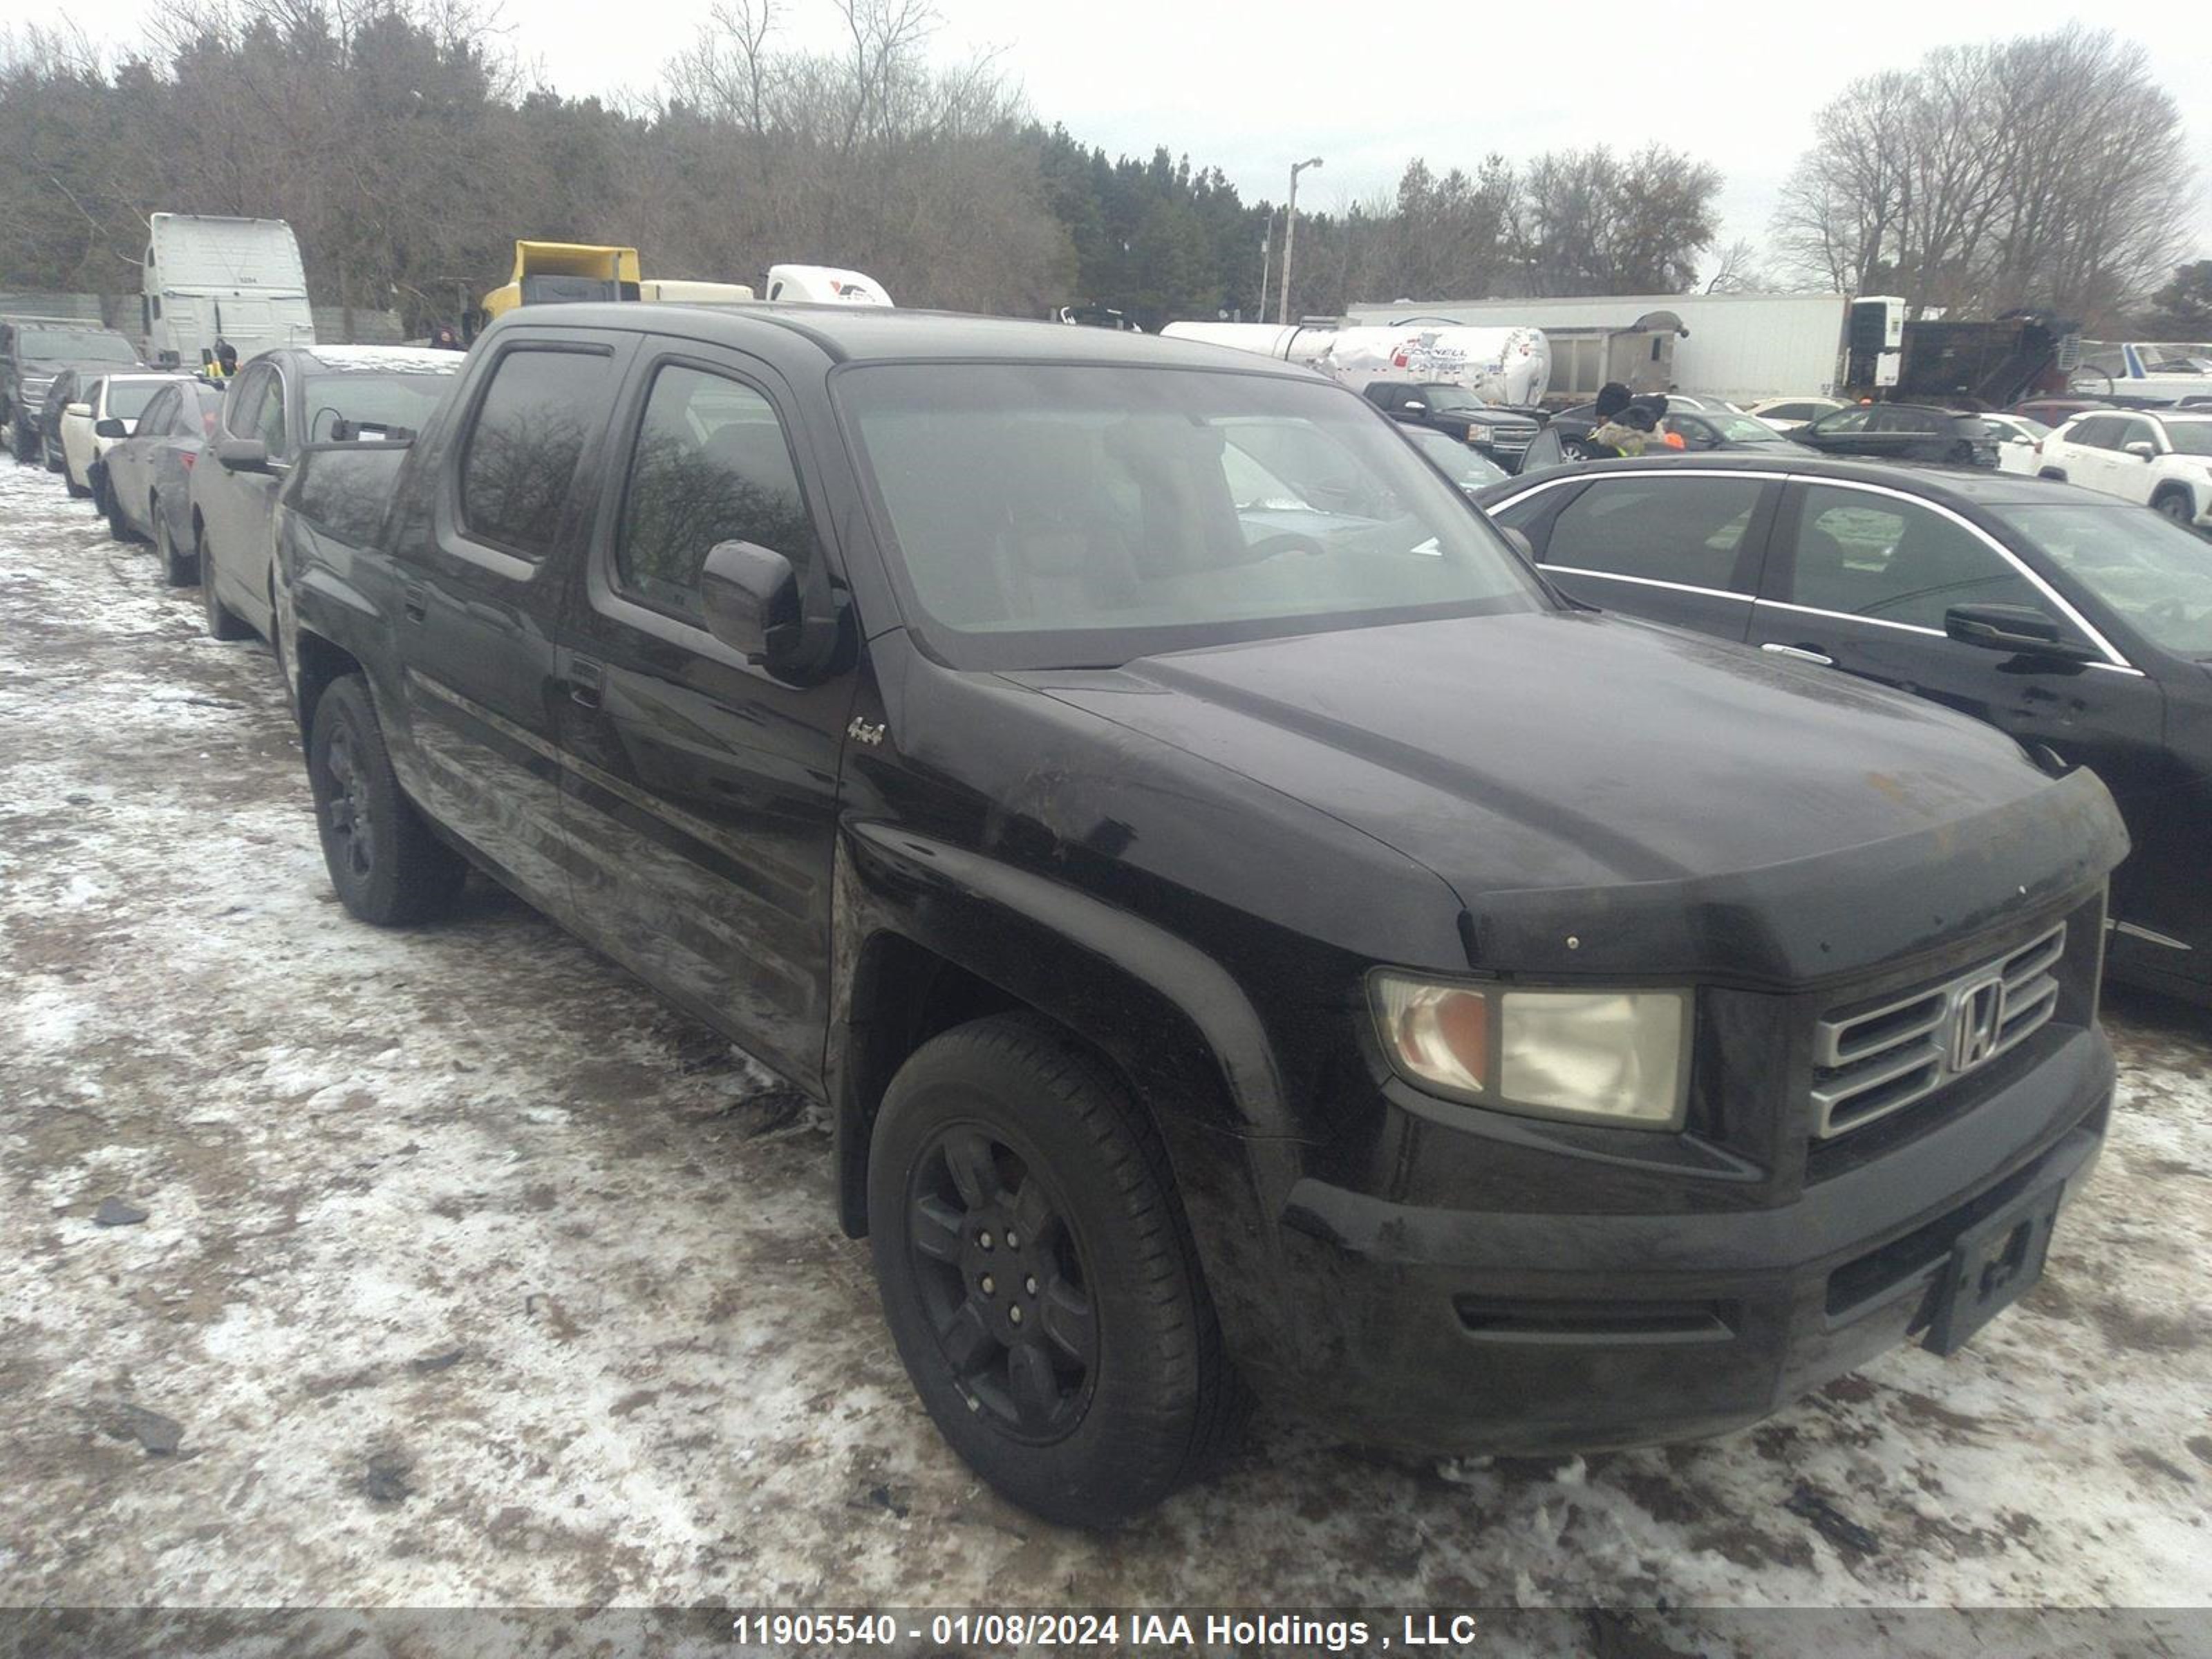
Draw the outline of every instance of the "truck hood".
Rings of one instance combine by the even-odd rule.
[[[1052,696],[1240,773],[1360,830],[1431,870],[1456,892],[1473,921],[1470,956],[1476,967],[1568,973],[1686,971],[1796,983],[1847,971],[1948,938],[2097,880],[2125,853],[2125,837],[2103,787],[2087,775],[2057,780],[2039,770],[2004,734],[1915,698],[1659,626],[1583,613],[1535,613],[1339,631],[1148,658],[1109,675],[1023,677]]]

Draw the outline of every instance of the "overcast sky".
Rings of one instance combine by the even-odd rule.
[[[1156,143],[1223,169],[1247,196],[1280,199],[1291,161],[1320,154],[1325,167],[1300,179],[1301,204],[1335,208],[1392,186],[1407,157],[1422,155],[1439,173],[1498,150],[1513,156],[1598,141],[1631,149],[1656,137],[1720,167],[1724,235],[1765,240],[1778,186],[1812,137],[1811,114],[1856,75],[1911,64],[1933,46],[2045,30],[2089,14],[2081,4],[2031,0],[1954,9],[1917,0],[1765,0],[1626,4],[1595,0],[1513,7],[1318,3],[1312,0],[1235,5],[1224,0],[938,0],[945,21],[934,49],[949,58],[994,48],[1038,115],[1109,151],[1148,155]],[[668,57],[694,39],[708,0],[529,4],[510,0],[504,15],[509,40],[546,82],[569,94],[651,89]],[[2152,7],[2139,36],[2190,121],[2192,154],[2203,172],[2199,252],[2212,252],[2212,6]],[[76,0],[70,12],[88,32],[120,44],[131,39],[146,0]],[[797,42],[830,39],[836,18],[828,0],[780,0]]]

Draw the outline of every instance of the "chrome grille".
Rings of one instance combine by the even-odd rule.
[[[1862,1012],[1823,1019],[1815,1028],[1813,1102],[1816,1137],[1826,1138],[1848,1132],[1911,1105],[2011,1048],[2050,1019],[2057,1006],[2059,988],[2052,971],[2063,954],[2067,927],[2062,923],[2016,950],[1914,994]]]

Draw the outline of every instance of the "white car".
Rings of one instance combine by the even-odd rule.
[[[2181,524],[2212,532],[2212,413],[2111,410],[2084,413],[2071,419],[2040,442],[2038,473],[2150,507]]]
[[[2051,434],[2052,428],[2028,417],[1997,412],[1984,412],[1978,416],[1994,431],[1999,441],[1998,471],[2016,475],[2034,476],[2043,470],[2038,446]]]
[[[1743,411],[1779,432],[1792,434],[1821,416],[1847,406],[1845,400],[1825,396],[1808,396],[1766,399],[1756,403]]]
[[[66,404],[58,426],[65,480],[71,495],[94,495],[99,483],[99,465],[111,448],[134,432],[138,416],[162,388],[185,377],[174,374],[112,374],[91,382],[83,398]]]

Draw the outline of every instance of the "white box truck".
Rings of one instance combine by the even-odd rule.
[[[240,362],[274,346],[316,343],[301,257],[290,226],[282,220],[168,213],[152,214],[143,277],[142,299],[148,361],[192,368],[211,360],[220,340],[234,347]]]

